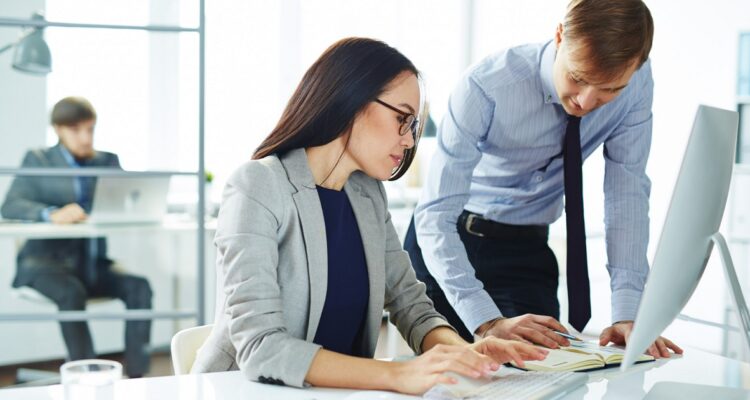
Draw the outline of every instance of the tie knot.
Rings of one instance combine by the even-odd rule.
[[[567,117],[568,121],[571,122],[576,121],[580,121],[581,117],[573,115],[568,114]]]

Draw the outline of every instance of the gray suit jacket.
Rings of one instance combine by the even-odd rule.
[[[323,213],[305,151],[297,148],[280,157],[271,156],[244,164],[231,176],[224,191],[216,233],[217,265],[223,275],[223,292],[217,296],[222,303],[212,333],[198,353],[192,372],[208,372],[240,369],[249,380],[302,387],[311,363],[320,346],[313,343],[325,301],[328,269],[326,236]],[[383,309],[389,310],[392,320],[414,351],[419,353],[424,336],[435,327],[450,325],[434,309],[422,283],[417,280],[392,224],[382,183],[356,171],[349,179],[344,188],[353,208],[363,242],[369,278],[370,296],[361,346],[362,354],[373,356],[381,324]]]
[[[18,176],[13,181],[0,210],[0,214],[5,218],[33,221],[42,221],[41,211],[48,207],[61,207],[77,201],[74,186],[74,177],[34,176]],[[75,269],[88,257],[87,243],[90,239],[29,239],[18,254],[17,273],[12,286],[17,287],[27,285],[37,272],[62,268]],[[63,156],[59,144],[49,148],[27,151],[21,167],[34,168],[71,168]],[[120,168],[118,156],[112,153],[98,151],[86,165],[90,167],[105,167]],[[101,268],[108,267],[112,262],[106,258],[106,239],[100,238],[98,242],[98,258],[97,263]],[[92,196],[96,183],[90,187]]]

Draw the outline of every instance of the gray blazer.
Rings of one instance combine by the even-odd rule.
[[[34,221],[42,221],[41,212],[48,207],[61,207],[77,201],[74,185],[74,177],[36,176],[18,176],[13,181],[0,208],[0,213],[4,218]],[[13,283],[14,288],[29,284],[35,273],[62,268],[74,270],[89,257],[87,243],[91,239],[37,239],[28,240],[17,256],[17,273]],[[23,159],[22,167],[31,168],[71,168],[63,156],[59,144],[53,147],[28,151]],[[86,167],[108,167],[120,169],[119,159],[117,155],[112,153],[97,151],[92,159],[87,162]],[[98,254],[96,265],[100,268],[108,268],[112,262],[106,256],[106,239],[98,238]],[[95,180],[90,189],[92,196],[96,185]]]
[[[308,386],[304,380],[319,346],[313,343],[325,301],[328,263],[324,216],[304,149],[296,149],[280,157],[272,156],[246,163],[233,173],[224,190],[215,239],[217,250],[217,265],[223,278],[223,292],[217,296],[222,303],[212,333],[197,354],[192,372],[210,372],[240,369],[249,380],[300,387]],[[387,199],[382,183],[359,172],[351,175],[344,188],[354,211],[363,243],[368,271],[370,296],[361,346],[364,355],[373,356],[381,324],[383,308],[390,312],[391,319],[414,351],[419,353],[424,336],[435,327],[449,326],[426,295],[424,285],[415,278],[407,253],[403,251],[387,210]]]

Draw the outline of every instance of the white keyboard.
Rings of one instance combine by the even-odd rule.
[[[454,374],[447,374],[460,381],[454,385],[438,385],[423,396],[427,399],[454,399],[459,398],[476,400],[493,399],[551,399],[558,398],[573,391],[587,382],[588,376],[582,373],[564,372],[537,372],[523,371],[503,366],[492,378],[479,380],[471,379]]]

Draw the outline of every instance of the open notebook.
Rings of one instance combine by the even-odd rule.
[[[612,367],[620,364],[625,354],[625,350],[621,348],[612,346],[600,346],[596,343],[571,341],[571,346],[557,349],[547,349],[549,352],[545,360],[539,361],[525,361],[525,370],[538,371],[587,371]],[[638,363],[654,361],[654,357],[644,354],[636,361]]]

